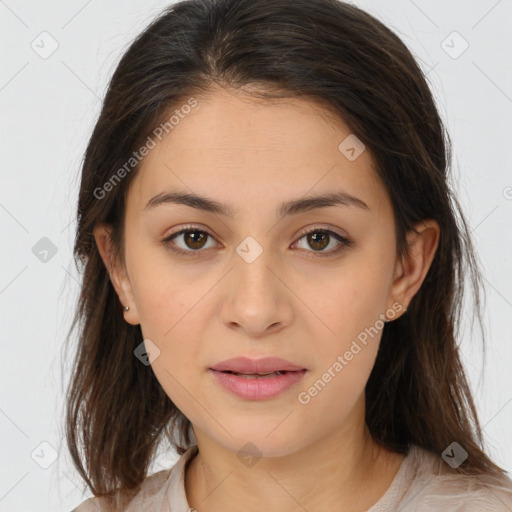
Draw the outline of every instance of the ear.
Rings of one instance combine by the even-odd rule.
[[[121,303],[122,307],[129,306],[129,311],[123,311],[124,317],[126,322],[136,326],[140,323],[130,281],[125,266],[115,260],[112,245],[111,232],[112,228],[104,224],[99,224],[94,227],[93,233],[99,252],[109,274],[110,279]]]
[[[426,276],[434,257],[438,246],[440,231],[438,223],[432,219],[428,219],[419,223],[414,226],[417,232],[410,230],[406,236],[407,242],[409,249],[408,254],[404,255],[402,259],[397,260],[390,298],[393,302],[387,305],[391,308],[392,304],[396,303],[400,304],[405,312],[410,302],[421,286]]]

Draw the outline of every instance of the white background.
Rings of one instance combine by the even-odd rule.
[[[0,68],[1,143],[0,225],[1,231],[0,302],[2,337],[0,423],[2,445],[0,483],[0,512],[37,511],[68,512],[91,494],[81,492],[82,484],[71,465],[63,437],[63,398],[68,378],[68,361],[61,352],[78,292],[78,281],[72,258],[76,205],[81,159],[99,111],[108,80],[127,45],[169,1],[113,0],[24,1],[0,0],[0,24],[2,64]],[[510,257],[512,246],[512,133],[510,121],[512,114],[512,2],[508,0],[449,1],[397,0],[384,2],[364,0],[352,2],[370,12],[399,34],[428,74],[441,113],[453,140],[456,188],[471,227],[484,274],[487,293],[485,318],[488,347],[486,368],[483,372],[479,337],[466,330],[461,346],[483,425],[490,455],[505,469],[512,470],[512,370],[512,342],[508,320],[512,317],[512,284]],[[56,51],[44,60],[30,45],[45,30],[59,43]],[[31,250],[42,237],[48,237],[56,247],[57,253],[44,264]],[[457,31],[470,45],[458,58],[453,58],[441,47],[445,39],[455,52],[463,47],[452,31]],[[176,458],[171,450],[151,470],[169,467]],[[58,460],[44,470],[34,460],[51,460],[52,449],[58,453]]]

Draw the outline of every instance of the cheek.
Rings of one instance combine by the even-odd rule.
[[[193,398],[201,396],[200,389],[196,389],[197,373],[197,365],[201,358],[202,351],[200,342],[202,338],[201,333],[205,329],[198,317],[200,307],[193,308],[198,301],[194,294],[178,293],[176,283],[170,281],[160,280],[153,287],[147,282],[141,290],[144,294],[140,310],[140,316],[141,328],[144,338],[149,338],[158,348],[158,355],[151,363],[152,371],[167,395],[178,408],[188,417],[195,416],[195,406],[196,402]]]
[[[167,394],[180,409],[182,404],[190,403],[190,393],[197,395],[193,388],[197,374],[198,363],[204,355],[201,341],[207,328],[203,297],[210,287],[198,276],[193,277],[169,268],[169,264],[162,264],[156,260],[144,268],[133,266],[132,284],[143,338],[151,340],[157,347],[157,356],[151,363],[153,372]]]
[[[315,311],[323,324],[322,328],[324,341],[332,340],[328,343],[324,343],[326,347],[336,346],[337,349],[341,350],[361,333],[376,326],[382,328],[382,319],[385,314],[390,285],[387,273],[378,269],[374,266],[371,272],[366,265],[358,265],[330,277],[328,286],[323,288],[323,293],[309,296],[305,302],[311,303],[311,309]]]
[[[134,296],[141,326],[144,336],[160,340],[164,343],[182,328],[183,324],[188,322],[188,318],[194,307],[204,293],[204,285],[202,286],[196,281],[190,279],[177,269],[169,267],[169,261],[160,261],[162,256],[158,254],[158,258],[152,260],[148,257],[145,261],[150,261],[144,267],[136,266],[131,279]]]
[[[302,393],[298,401],[305,406],[304,413],[311,417],[323,416],[328,424],[327,416],[331,422],[343,421],[351,412],[364,391],[376,359],[384,323],[375,312],[378,308],[375,303],[373,308],[361,299],[348,301],[343,309],[337,309],[337,315],[332,316],[331,325],[336,334],[330,333],[317,341],[315,345],[315,365],[309,380],[301,389]]]
[[[309,304],[314,312],[319,312],[313,329],[315,333],[312,337],[315,341],[315,356],[314,379],[320,379],[319,386],[326,386],[322,393],[330,396],[337,403],[351,404],[363,391],[374,364],[384,326],[383,317],[385,310],[389,284],[386,272],[375,264],[369,272],[369,262],[361,259],[348,270],[331,277],[329,287],[314,297],[310,295]]]
[[[172,336],[172,332],[180,328],[185,323],[191,323],[190,316],[201,309],[203,298],[215,284],[218,277],[207,270],[203,264],[191,261],[179,260],[171,254],[169,250],[145,239],[141,235],[142,243],[131,247],[130,270],[130,278],[142,328],[157,337]]]

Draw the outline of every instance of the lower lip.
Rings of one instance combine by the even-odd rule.
[[[234,374],[227,373],[210,369],[221,385],[228,391],[241,398],[252,400],[259,400],[273,398],[286,390],[302,379],[307,370],[288,372],[278,376],[261,378],[248,378],[240,377]]]

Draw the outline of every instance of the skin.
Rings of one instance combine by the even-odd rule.
[[[408,233],[412,253],[401,261],[397,256],[392,204],[375,172],[369,149],[351,162],[337,147],[352,132],[344,123],[317,104],[300,98],[270,103],[251,99],[239,92],[214,88],[147,156],[129,188],[125,216],[125,262],[117,263],[112,260],[108,227],[98,225],[93,234],[122,305],[131,307],[124,315],[128,323],[141,326],[143,335],[161,350],[151,367],[168,396],[192,422],[199,452],[186,468],[186,493],[190,506],[200,512],[247,510],[287,511],[366,510],[380,499],[392,481],[404,457],[374,444],[366,426],[364,389],[376,358],[381,331],[306,405],[298,402],[298,393],[308,389],[346,352],[358,335],[391,311],[398,319],[421,286],[438,246],[439,225],[428,219],[416,226],[420,234]],[[272,400],[243,400],[232,395],[218,385],[207,369],[220,361],[240,355],[251,357],[277,356],[309,369],[301,382]],[[342,189],[366,202],[369,210],[350,205],[336,205],[281,218],[275,212],[280,202]],[[232,218],[180,204],[165,204],[143,212],[147,200],[163,191],[178,190],[208,196],[237,210]],[[190,224],[211,234],[200,246],[185,234],[173,240],[179,249],[199,252],[194,258],[175,254],[160,241]],[[321,226],[351,239],[354,244],[328,256],[320,256],[341,246],[333,236],[324,246],[311,245],[303,232]],[[249,264],[235,250],[248,235],[255,239],[264,252]],[[262,455],[253,466],[247,467],[236,454],[249,441]]]

